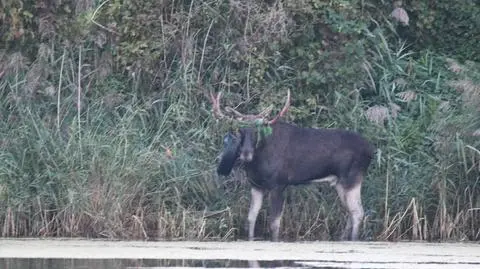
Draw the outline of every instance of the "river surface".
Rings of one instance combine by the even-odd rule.
[[[80,269],[152,268],[247,268],[252,267],[275,268],[354,268],[375,269],[379,268],[438,269],[480,269],[480,242],[464,243],[382,242],[329,242],[325,241],[286,243],[276,243],[265,241],[247,242],[243,241],[231,242],[207,242],[173,241],[148,242],[140,241],[115,241],[71,239],[0,239],[0,269],[64,269]]]

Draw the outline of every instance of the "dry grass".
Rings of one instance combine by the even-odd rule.
[[[462,94],[462,98],[465,104],[466,104],[473,107],[480,107],[480,84],[478,84],[474,83],[471,79],[464,79],[460,80],[452,81],[448,84],[452,87],[455,88],[458,92]]]
[[[394,120],[397,118],[398,114],[401,110],[401,107],[394,103],[389,103],[390,108],[381,105],[377,105],[370,107],[365,111],[365,115],[368,120],[372,122],[381,126],[384,126],[386,120],[390,117]]]
[[[400,7],[396,7],[392,12],[390,16],[393,16],[391,17],[404,25],[409,25],[409,18],[408,14],[404,9]]]
[[[456,60],[449,58],[446,59],[448,69],[453,72],[456,73],[461,73],[465,70],[463,66],[459,64]]]
[[[405,91],[397,93],[397,95],[401,100],[403,102],[408,103],[412,101],[416,100],[417,96],[417,94],[412,90],[409,90]]]

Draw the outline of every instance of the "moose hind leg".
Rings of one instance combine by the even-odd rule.
[[[250,206],[248,214],[248,217],[246,225],[248,230],[248,240],[253,242],[254,236],[255,225],[257,218],[258,214],[262,206],[264,194],[262,190],[252,187],[251,192],[251,197]]]
[[[283,187],[278,187],[271,191],[270,196],[271,208],[270,217],[271,219],[270,228],[272,235],[272,241],[277,242],[279,239],[279,233],[281,222],[281,221],[283,210],[284,199],[283,194]]]
[[[349,240],[352,228],[352,218],[350,212],[348,212],[348,215],[345,227],[340,238],[340,240]],[[338,195],[342,205],[346,208],[348,209],[346,201],[346,191],[343,185],[339,183],[338,182],[335,186]]]
[[[364,216],[364,212],[362,204],[361,193],[361,181],[357,181],[357,183],[350,188],[345,190],[345,198],[346,206],[350,216],[351,226],[351,234],[350,239],[354,241],[358,240],[359,234],[359,230]]]

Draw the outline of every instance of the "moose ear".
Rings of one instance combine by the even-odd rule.
[[[230,174],[233,167],[238,156],[238,152],[240,147],[240,137],[231,132],[229,132],[224,136],[223,141],[223,150],[220,161],[217,168],[217,174],[226,176]]]

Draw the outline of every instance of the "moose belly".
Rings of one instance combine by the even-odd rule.
[[[300,185],[314,183],[327,183],[331,186],[332,186],[336,185],[338,181],[338,177],[334,175],[330,175],[323,177],[307,178],[297,179],[293,178],[289,178],[287,182],[282,182],[289,185]]]
[[[290,184],[303,184],[313,182],[326,182],[331,183],[336,180],[336,169],[334,169],[334,166],[326,165],[327,162],[322,163],[304,162],[295,162],[295,164],[292,163],[288,172],[288,181],[290,181]]]
[[[327,183],[331,185],[332,186],[336,185],[337,181],[338,181],[338,177],[334,175],[329,175],[329,176],[321,178],[311,180],[310,182],[315,183]]]

